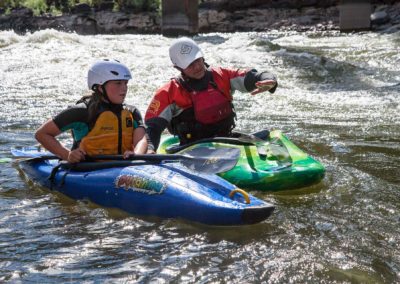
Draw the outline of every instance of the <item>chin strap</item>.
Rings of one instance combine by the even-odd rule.
[[[107,92],[104,85],[105,84],[101,85],[102,90],[103,92],[102,91],[103,96],[102,96],[105,101],[110,104],[111,104],[111,101],[109,100]]]

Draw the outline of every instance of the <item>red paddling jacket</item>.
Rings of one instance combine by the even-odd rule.
[[[204,138],[219,136],[224,137],[230,136],[232,131],[235,126],[235,114],[232,102],[232,95],[235,90],[242,92],[249,92],[255,89],[255,83],[262,80],[276,80],[275,76],[265,72],[259,73],[255,70],[243,70],[223,68],[209,68],[203,78],[199,80],[191,79],[181,76],[174,78],[169,82],[156,91],[156,93],[147,110],[145,117],[145,121],[149,138],[149,149],[157,150],[162,131],[166,128],[173,134],[178,136],[182,145],[183,144]],[[277,85],[269,91],[272,93],[276,90]]]

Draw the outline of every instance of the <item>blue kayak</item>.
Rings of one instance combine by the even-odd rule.
[[[19,166],[27,178],[49,189],[58,191],[74,199],[81,200],[89,200],[101,206],[112,208],[117,208],[131,214],[147,216],[155,216],[163,218],[178,218],[211,225],[242,225],[258,223],[268,218],[274,210],[274,206],[249,194],[214,174],[204,174],[195,172],[176,162],[158,163],[143,161],[118,161],[86,162],[73,165],[48,158],[33,148],[12,150],[14,156],[29,158],[19,160]]]

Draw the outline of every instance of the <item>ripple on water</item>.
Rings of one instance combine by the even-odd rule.
[[[281,129],[294,142],[326,166],[326,178],[317,185],[297,190],[277,193],[254,192],[257,197],[274,202],[276,210],[269,220],[257,225],[231,228],[210,227],[177,220],[164,220],[131,216],[84,202],[77,202],[25,182],[13,164],[1,164],[0,173],[0,282],[103,282],[274,283],[316,283],[323,282],[396,283],[400,278],[400,264],[398,227],[400,220],[399,197],[400,140],[399,115],[398,34],[317,34],[275,31],[266,33],[209,34],[196,36],[209,64],[270,71],[278,75],[279,87],[276,93],[253,96],[237,93],[233,94],[238,117],[236,129],[250,132],[266,128]],[[0,93],[3,103],[0,113],[0,157],[10,157],[9,148],[35,144],[34,129],[68,105],[73,105],[86,91],[86,69],[97,58],[116,58],[130,66],[134,79],[129,84],[128,103],[136,105],[143,114],[155,90],[162,84],[178,74],[171,66],[167,49],[173,39],[157,35],[107,35],[87,36],[47,30],[20,36],[12,32],[0,31]],[[62,143],[71,142],[66,136],[61,136]]]

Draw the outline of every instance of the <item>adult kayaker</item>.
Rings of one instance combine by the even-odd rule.
[[[87,80],[89,89],[92,91],[91,95],[82,97],[75,106],[68,108],[46,122],[36,131],[35,138],[48,150],[62,159],[72,163],[84,160],[86,155],[107,154],[122,154],[126,157],[133,154],[143,154],[147,152],[147,141],[143,121],[139,111],[133,106],[124,104],[128,89],[127,84],[132,77],[129,69],[123,64],[115,60],[102,60],[95,63],[89,68]],[[68,149],[57,140],[56,136],[68,130],[72,130],[73,142],[72,150]]]
[[[278,84],[275,76],[267,72],[259,72],[255,69],[245,70],[217,67],[211,67],[206,63],[202,52],[197,43],[185,36],[176,40],[169,49],[169,55],[174,67],[182,73],[157,90],[146,112],[145,121],[149,138],[149,152],[152,153],[156,151],[159,145],[161,133],[167,128],[173,134],[179,137],[181,145],[204,138],[219,136],[224,137],[232,136],[232,131],[235,126],[235,113],[232,101],[232,93],[236,90],[243,92],[249,92],[253,95],[266,91],[274,93]]]

